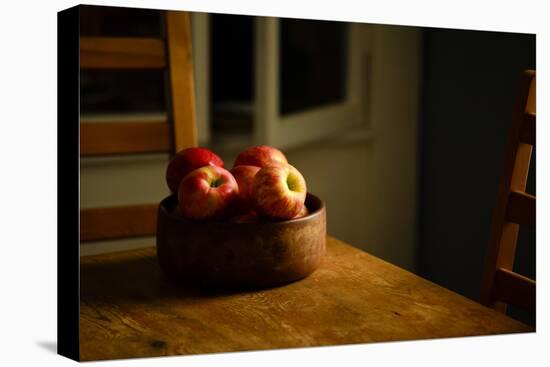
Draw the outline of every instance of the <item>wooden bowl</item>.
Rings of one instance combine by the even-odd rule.
[[[267,287],[285,284],[306,277],[318,267],[325,252],[326,234],[326,212],[324,203],[317,196],[307,193],[306,204],[310,214],[302,218],[276,222],[242,223],[235,223],[227,221],[198,221],[186,219],[172,213],[178,203],[175,195],[166,198],[159,204],[157,226],[157,256],[161,269],[169,278],[178,282],[190,282],[197,285],[206,285],[240,287]]]

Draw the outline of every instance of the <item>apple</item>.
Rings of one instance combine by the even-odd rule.
[[[224,167],[224,163],[220,157],[208,149],[200,147],[191,147],[183,150],[177,153],[172,159],[167,167],[166,176],[166,181],[172,193],[177,193],[181,180],[190,172],[198,168],[206,166],[213,166]]]
[[[288,163],[287,159],[283,153],[279,150],[273,147],[265,145],[258,146],[253,146],[243,151],[238,155],[236,160],[234,166],[235,167],[243,165],[247,165],[256,166],[262,168],[276,163],[281,164],[286,164]]]
[[[178,208],[180,213],[185,217],[192,219],[200,219],[221,218],[227,215],[238,198],[239,187],[236,181],[229,171],[217,166],[205,166],[192,171],[180,182],[178,193]]]
[[[234,167],[230,171],[230,172],[238,183],[239,191],[239,199],[238,208],[236,209],[238,213],[250,213],[253,209],[250,193],[251,188],[254,178],[256,174],[260,169],[260,167],[253,166],[247,165],[242,165]]]
[[[251,212],[251,213],[244,214],[235,216],[231,218],[231,221],[235,223],[256,223],[260,222],[260,218],[258,216],[255,212]]]
[[[305,179],[299,171],[291,165],[276,164],[262,168],[256,173],[251,190],[251,197],[255,210],[261,215],[280,220],[291,219],[300,213],[305,205],[305,201],[307,190]]]
[[[309,210],[307,208],[305,204],[302,209],[293,219],[296,219],[304,217],[308,215],[309,214]]]

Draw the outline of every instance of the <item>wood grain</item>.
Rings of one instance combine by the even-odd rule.
[[[323,200],[308,192],[305,203],[309,212],[307,216],[293,220],[281,221],[272,221],[259,219],[257,223],[235,223],[231,221],[200,221],[187,219],[173,213],[177,207],[177,198],[174,194],[162,200],[159,206],[156,242],[157,252],[160,267],[168,277],[177,280],[198,281],[204,284],[229,287],[264,287],[285,284],[307,276],[319,266],[325,252],[326,232],[326,211]]]
[[[506,305],[502,303],[495,290],[495,276],[499,269],[512,270],[516,251],[516,246],[519,230],[519,224],[528,224],[535,228],[535,198],[525,193],[525,191],[533,146],[524,140],[534,140],[534,132],[526,132],[529,114],[535,114],[536,99],[535,94],[535,70],[526,70],[522,75],[518,84],[518,92],[513,111],[511,127],[509,133],[502,166],[502,173],[499,183],[495,207],[493,213],[489,241],[481,287],[481,302],[486,305],[491,306],[502,312],[506,312]],[[517,296],[509,299],[516,300]]]
[[[80,37],[80,69],[161,69],[166,67],[166,61],[164,43],[161,39],[147,38],[101,37]]]
[[[536,283],[531,279],[506,269],[498,269],[495,275],[495,284],[494,289],[495,299],[501,300],[504,302],[516,305],[530,312],[535,312],[536,296]]]
[[[144,204],[137,205],[102,208],[89,208],[80,210],[80,239],[82,242],[91,241],[132,237],[150,236],[156,234],[156,227],[158,204]]]
[[[171,284],[162,274],[158,265],[155,248],[150,248],[81,258],[81,288],[80,339],[82,360],[92,360],[194,354],[391,341],[524,332],[534,331],[527,326],[480,304],[452,292],[328,236],[326,255],[319,269],[303,280],[281,287],[252,291],[226,291]]]
[[[93,122],[80,124],[80,155],[87,156],[145,153],[167,152],[172,149],[171,128],[166,122],[152,121],[150,122],[107,122],[95,123]]]
[[[167,11],[162,13],[166,27],[166,40],[149,38],[91,37],[80,37],[80,69],[152,69],[166,68],[169,79],[167,95],[169,96],[168,123],[149,122],[99,123],[80,123],[80,140],[81,156],[163,152],[168,151],[174,153],[184,148],[197,145],[197,137],[190,26],[189,14],[181,11]],[[88,241],[152,235],[156,233],[157,204],[110,208],[81,209],[80,228],[81,232],[80,237],[81,241]]]
[[[536,201],[535,196],[522,192],[511,192],[508,200],[508,204],[506,214],[506,219],[507,221],[527,226],[528,228],[535,229],[536,225]]]
[[[180,11],[167,11],[165,14],[166,19],[168,55],[169,65],[169,94],[170,112],[173,125],[174,154],[185,148],[197,146],[196,111],[194,81],[193,71],[191,37],[189,13]]]

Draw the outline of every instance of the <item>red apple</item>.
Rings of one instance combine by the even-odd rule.
[[[249,213],[236,216],[231,218],[231,221],[235,223],[256,223],[260,222],[260,217],[259,219],[258,215],[253,212]]]
[[[233,176],[237,182],[239,187],[239,201],[237,211],[239,213],[247,213],[252,212],[253,208],[250,195],[250,191],[254,178],[256,174],[260,169],[259,167],[246,165],[243,165],[234,167],[230,172]]]
[[[238,197],[238,185],[231,173],[223,168],[215,166],[205,166],[192,171],[181,181],[178,192],[178,204],[179,212],[185,217],[193,219],[223,218],[231,209]]]
[[[251,190],[251,197],[255,208],[258,213],[265,216],[276,219],[289,219],[293,218],[300,213],[304,206],[307,191],[305,179],[297,169],[289,164],[285,165],[278,164],[261,168],[257,173],[254,179]]]
[[[191,147],[183,150],[177,153],[172,159],[167,167],[166,178],[167,183],[172,193],[177,193],[181,180],[190,172],[198,168],[206,166],[213,166],[224,167],[224,163],[220,157],[208,149],[199,147]]]
[[[287,164],[288,162],[284,154],[279,150],[273,147],[265,145],[259,146],[254,146],[247,149],[241,152],[238,156],[235,162],[234,167],[242,165],[247,165],[256,166],[262,168],[276,163],[281,164]]]
[[[304,217],[308,215],[309,214],[309,210],[307,208],[305,204],[302,209],[293,219],[296,219]]]

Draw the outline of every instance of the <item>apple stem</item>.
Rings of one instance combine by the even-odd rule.
[[[211,182],[211,187],[215,187],[214,188],[221,186],[223,183],[224,182],[220,179],[216,179]]]

